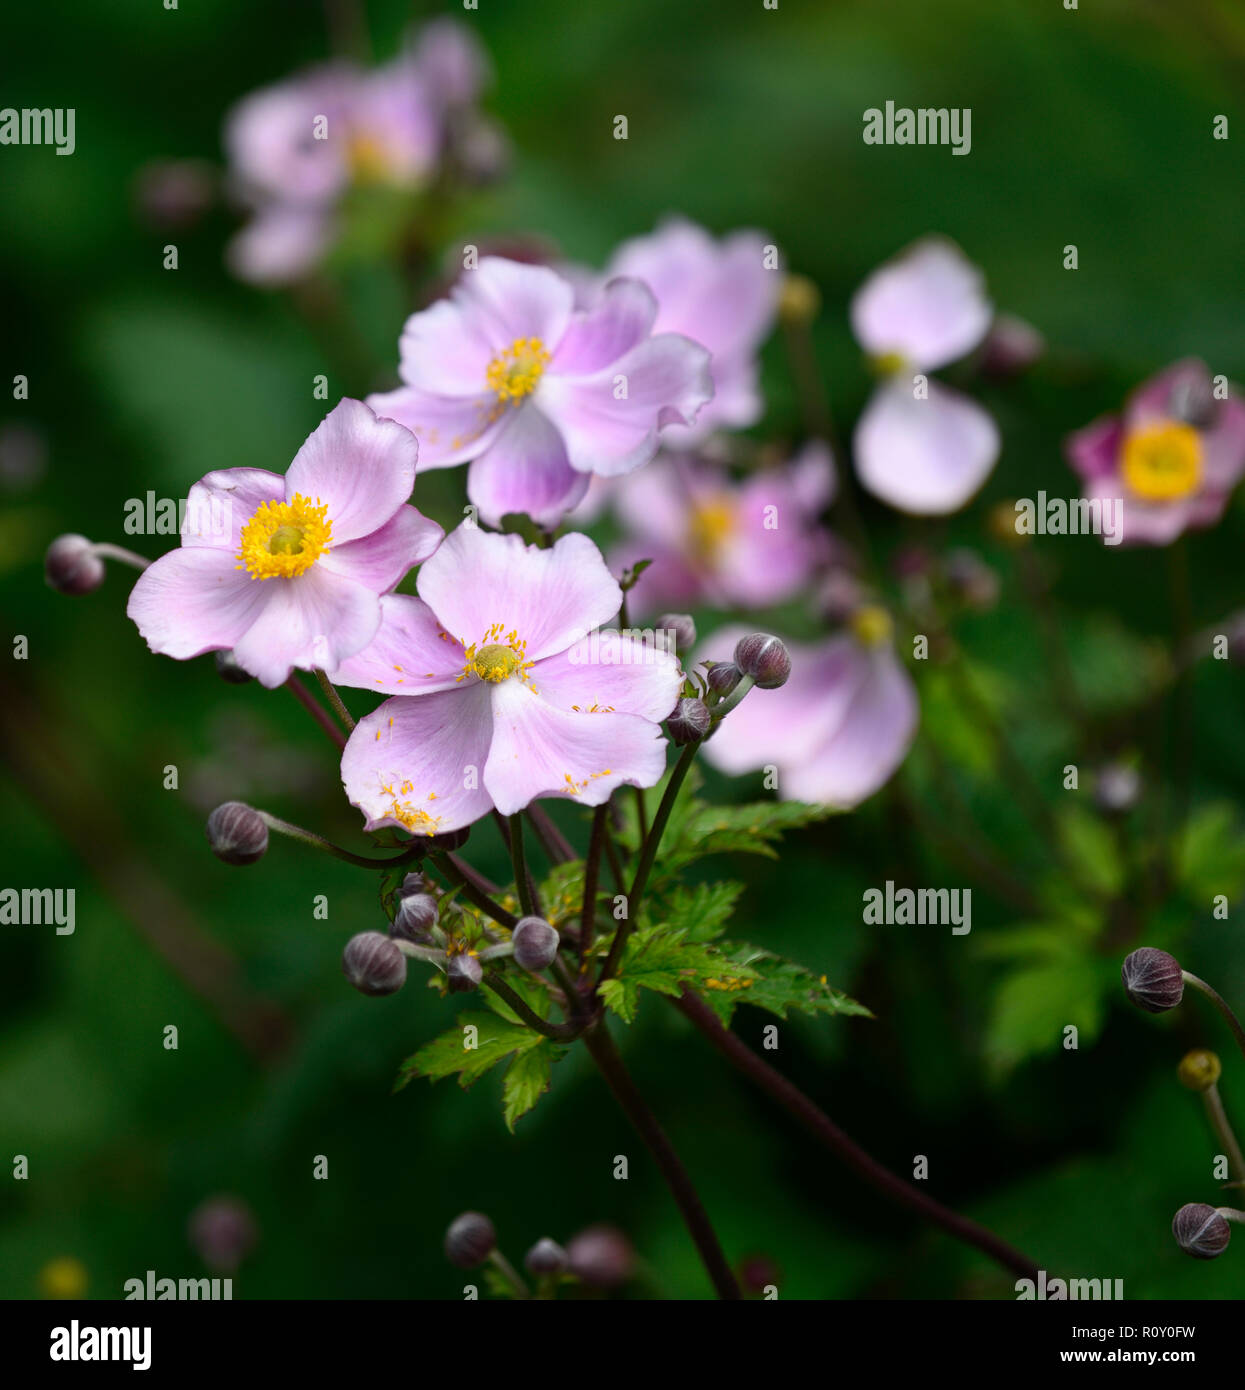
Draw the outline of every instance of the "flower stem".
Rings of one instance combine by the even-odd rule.
[[[339,693],[326,674],[322,669],[316,668],[315,674],[326,696],[338,717],[349,733],[354,731],[355,721],[346,707]]]
[[[533,802],[525,811],[551,865],[572,861],[578,857],[574,849],[544,809]]]
[[[395,855],[383,858],[373,858],[359,855],[340,847],[318,834],[287,822],[262,810],[257,812],[268,828],[287,837],[327,853],[347,863],[370,869],[383,869],[408,862],[424,853],[423,847],[409,849]]]
[[[1245,1055],[1245,1031],[1235,1013],[1223,998],[1211,986],[1185,969],[1181,974],[1185,983],[1199,990],[1214,1004],[1227,1023],[1244,1057]]]
[[[514,1289],[518,1298],[528,1300],[531,1295],[526,1283],[502,1253],[495,1248],[490,1254],[489,1259]]]
[[[1211,1083],[1202,1093],[1208,1119],[1227,1156],[1232,1177],[1239,1182],[1245,1181],[1245,1159],[1225,1111],[1217,1084]]]
[[[569,1041],[577,1036],[582,1028],[572,1023],[557,1024],[543,1018],[534,1010],[493,971],[485,971],[481,982],[501,998],[516,1015],[530,1027],[547,1038],[556,1041]]]
[[[146,570],[152,562],[148,559],[126,548],[107,542],[97,542],[92,545],[93,552],[99,557],[113,560],[130,566],[140,571]]]
[[[291,674],[285,685],[300,703],[304,706],[328,736],[340,750],[345,750],[346,738],[327,713],[312,696],[296,675]]]
[[[792,1115],[824,1145],[878,1191],[935,1224],[954,1237],[977,1248],[1001,1265],[1023,1277],[1037,1279],[1038,1269],[1034,1262],[981,1225],[939,1204],[882,1166],[836,1125],[808,1097],[721,1024],[709,1006],[695,994],[685,989],[679,998],[670,1000],[715,1048]]]
[[[719,1298],[726,1300],[740,1300],[740,1291],[691,1179],[657,1119],[638,1091],[603,1021],[585,1033],[584,1042],[611,1091],[654,1158],[681,1213]]]
[[[581,972],[586,970],[594,936],[600,863],[607,827],[608,803],[603,803],[594,810],[588,850],[585,861],[583,894],[581,914],[580,950]]]
[[[488,894],[481,890],[465,870],[465,866],[453,855],[434,851],[430,856],[446,878],[461,889],[464,897],[498,924],[511,931],[517,925],[518,919],[495,902]]]
[[[532,885],[528,875],[523,842],[523,823],[521,813],[515,813],[509,817],[509,843],[516,884],[516,889],[522,911],[525,916],[536,915],[537,909]]]

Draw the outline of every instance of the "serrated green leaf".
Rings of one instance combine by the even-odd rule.
[[[465,1090],[486,1072],[512,1054],[529,1051],[545,1040],[541,1035],[525,1027],[485,1012],[459,1015],[456,1026],[426,1044],[402,1063],[394,1090],[402,1089],[413,1077],[420,1076],[435,1081],[456,1074],[461,1085]]]
[[[564,1050],[542,1037],[536,1046],[516,1054],[506,1071],[503,1088],[503,1115],[508,1129],[512,1132],[518,1119],[532,1109],[549,1087],[553,1062],[559,1059]]]
[[[677,885],[656,906],[649,909],[647,915],[658,917],[668,930],[686,932],[688,941],[708,942],[722,935],[734,911],[736,903],[743,890],[743,884],[730,881],[723,882],[699,884],[692,887]]]
[[[584,873],[584,865],[581,860],[558,864],[539,884],[539,896],[545,919],[557,928],[566,922],[577,922],[581,914]]]
[[[748,945],[734,943],[718,959],[716,971],[697,978],[696,990],[725,1024],[729,1024],[735,1008],[743,1002],[762,1008],[786,1020],[791,1009],[806,1014],[838,1014],[872,1017],[871,1010],[828,984],[826,978],[797,963]]]
[[[1008,974],[995,993],[986,1032],[984,1051],[987,1068],[997,1081],[1026,1059],[1061,1048],[1068,1025],[1076,1026],[1078,1046],[1085,1046],[1097,1036],[1104,1014],[1104,996],[1108,978],[1101,963],[1082,953],[1044,962]],[[1118,978],[1118,967],[1110,962],[1110,979]]]

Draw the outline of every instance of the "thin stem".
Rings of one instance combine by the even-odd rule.
[[[1233,1178],[1238,1182],[1245,1181],[1245,1159],[1225,1111],[1217,1085],[1213,1082],[1202,1093],[1209,1122],[1225,1152]]]
[[[515,1290],[518,1297],[525,1300],[531,1297],[530,1291],[526,1283],[502,1253],[497,1248],[490,1253],[489,1259]]]
[[[152,561],[126,548],[107,542],[99,542],[92,545],[93,552],[100,557],[114,560],[132,567],[140,571],[144,571],[151,565]]]
[[[580,948],[581,971],[586,969],[591,950],[595,928],[596,906],[601,855],[607,831],[606,820],[609,808],[606,802],[594,809],[589,845],[584,868],[584,883],[581,916]]]
[[[642,846],[626,905],[627,915],[616,932],[608,955],[598,980],[599,984],[610,978],[617,970],[627,938],[637,919],[640,903],[667,823],[679,791],[699,748],[699,740],[686,745],[673,771],[655,815],[652,827]]]
[[[546,855],[552,865],[571,862],[578,857],[573,847],[543,808],[534,802],[525,811]]]
[[[355,721],[346,707],[339,693],[326,674],[322,669],[316,668],[315,674],[331,705],[342,723],[349,732],[353,732],[355,725]]]
[[[557,1041],[568,1041],[579,1035],[580,1027],[571,1023],[557,1024],[543,1018],[534,1010],[494,972],[485,971],[481,982],[499,996],[518,1017],[530,1027],[547,1038]]]
[[[286,683],[286,687],[313,717],[322,729],[341,751],[345,749],[346,737],[334,723],[327,713],[312,696],[296,675],[291,674]]]
[[[1164,837],[1170,847],[1172,862],[1179,862],[1191,791],[1194,712],[1193,698],[1194,670],[1191,664],[1185,664],[1180,668],[1173,694],[1173,713],[1174,723],[1168,823]],[[1188,545],[1186,538],[1182,536],[1170,547],[1168,560],[1172,612],[1177,653],[1189,646],[1192,636],[1192,600]],[[1174,866],[1168,865],[1168,875],[1175,874]]]
[[[383,869],[411,861],[425,853],[423,847],[415,847],[392,856],[381,858],[374,858],[356,854],[337,845],[316,833],[297,826],[262,810],[257,812],[268,828],[299,842],[327,853],[347,863],[370,869]]]
[[[638,842],[643,843],[648,835],[647,817],[643,790],[637,786],[633,788],[636,810],[638,833]]]
[[[518,924],[518,919],[499,905],[487,894],[482,891],[464,871],[464,866],[451,854],[435,852],[431,856],[446,878],[459,887],[464,897],[502,927],[511,930]]]
[[[1185,969],[1181,974],[1185,983],[1199,990],[1214,1004],[1227,1023],[1244,1057],[1245,1055],[1245,1030],[1229,1005],[1211,986]]]
[[[654,1158],[681,1213],[719,1298],[726,1300],[740,1300],[740,1291],[693,1183],[656,1117],[641,1096],[603,1022],[584,1034],[585,1043],[611,1091]]]
[[[536,915],[537,909],[532,885],[529,879],[525,857],[523,835],[523,822],[521,813],[515,813],[509,817],[509,836],[511,857],[515,876],[516,888],[523,914],[527,916]]]
[[[783,1107],[831,1151],[873,1187],[892,1200],[918,1213],[957,1239],[975,1247],[1006,1268],[1023,1277],[1037,1279],[1039,1270],[1032,1260],[977,1223],[950,1210],[905,1182],[873,1159],[805,1095],[720,1023],[713,1011],[697,995],[685,990],[681,997],[670,1000],[726,1058]]]

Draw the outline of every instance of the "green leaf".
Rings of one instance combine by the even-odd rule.
[[[456,1026],[423,1046],[402,1064],[394,1090],[400,1090],[416,1075],[434,1081],[457,1074],[460,1086],[466,1089],[490,1069],[514,1053],[526,1053],[546,1040],[539,1034],[523,1026],[484,1012],[459,1015]]]
[[[736,944],[718,961],[716,973],[703,976],[696,981],[697,990],[724,1024],[728,1024],[737,1005],[747,1003],[766,1010],[785,1020],[791,1010],[811,1015],[822,1014],[873,1017],[869,1009],[828,984],[826,978],[792,961],[745,944]]]
[[[690,941],[685,930],[672,931],[663,924],[638,928],[627,941],[617,975],[601,985],[601,996],[606,1005],[628,1024],[634,1020],[638,1006],[639,990],[644,989],[676,997],[685,983],[692,983],[702,975],[712,975],[721,968],[722,958],[713,948]]]
[[[577,922],[581,914],[584,872],[583,861],[576,860],[557,865],[539,885],[539,895],[546,919],[557,928],[566,922]]]
[[[1191,898],[1208,906],[1215,895],[1238,896],[1245,881],[1245,836],[1241,831],[1233,804],[1223,801],[1216,801],[1199,808],[1191,814],[1185,828],[1177,863],[1178,879]]]
[[[1043,1053],[1056,1051],[1064,1044],[1065,1028],[1072,1024],[1078,1030],[1077,1041],[1081,1048],[1094,1039],[1100,1029],[1104,1013],[1104,996],[1108,978],[1102,962],[1085,955],[1069,955],[1059,959],[1042,962],[1009,974],[996,990],[986,1031],[984,1054],[989,1071],[996,1080],[1001,1079],[1024,1060]],[[1111,961],[1106,968],[1114,979],[1119,968]]]
[[[736,903],[743,890],[743,884],[730,881],[698,884],[692,887],[678,885],[660,900],[658,906],[649,908],[646,915],[658,918],[669,930],[686,932],[688,941],[709,942],[722,935],[734,911]]]
[[[1124,869],[1115,835],[1105,822],[1082,805],[1070,802],[1057,813],[1057,824],[1060,841],[1077,877],[1090,889],[1105,897],[1112,897],[1121,890],[1124,879]]]
[[[552,1065],[565,1051],[542,1037],[536,1046],[516,1054],[506,1071],[503,1085],[504,1117],[508,1129],[512,1132],[518,1119],[532,1109],[540,1098],[549,1088]]]

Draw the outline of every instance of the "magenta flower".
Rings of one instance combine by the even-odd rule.
[[[927,237],[872,274],[855,294],[850,311],[854,335],[884,378],[857,425],[853,442],[856,469],[863,485],[878,498],[905,512],[937,516],[959,510],[978,491],[996,463],[1000,447],[998,429],[989,414],[971,399],[930,379],[920,393],[913,381],[961,357],[980,343],[991,326],[992,312],[979,271],[952,242]]]
[[[719,770],[734,775],[775,765],[780,797],[851,809],[878,790],[894,773],[907,755],[919,721],[916,688],[891,643],[889,616],[881,609],[865,606],[854,615],[847,630],[814,647],[788,643],[792,674],[780,689],[752,692],[731,712],[704,746],[704,755]],[[700,655],[729,662],[736,642],[748,631],[739,627],[714,633]]]
[[[1067,459],[1082,478],[1087,499],[1117,500],[1122,509],[1116,532],[1125,544],[1167,545],[1187,529],[1205,528],[1219,522],[1231,492],[1245,471],[1245,400],[1224,385],[1217,390],[1204,363],[1188,358],[1151,378],[1132,394],[1122,415],[1106,416],[1068,437],[1066,444]]]
[[[566,797],[586,805],[601,805],[618,785],[652,786],[665,770],[665,744],[659,725],[675,706],[682,678],[676,657],[630,636],[593,631],[618,613],[622,595],[594,544],[580,533],[566,534],[549,550],[525,545],[519,536],[488,533],[466,522],[450,535],[418,574],[418,598],[392,594],[383,600],[384,620],[375,641],[332,673],[335,681],[395,695],[358,723],[342,757],[342,778],[349,799],[367,815],[367,826],[396,825],[416,834],[437,834],[466,826],[493,808],[510,815],[540,797]]]
[[[152,651],[185,660],[211,650],[232,648],[238,664],[270,688],[284,683],[294,669],[329,669],[370,643],[381,622],[380,598],[435,549],[444,532],[407,502],[414,482],[418,446],[410,433],[394,422],[378,420],[362,402],[343,399],[306,440],[284,476],[249,467],[211,472],[190,490],[181,547],[156,560],[135,583],[127,609]]]
[[[763,408],[758,383],[757,352],[774,325],[784,272],[772,250],[767,263],[768,238],[758,231],[740,230],[717,241],[699,225],[678,216],[663,221],[654,233],[623,242],[610,262],[605,279],[621,276],[644,280],[657,299],[658,313],[653,332],[681,334],[705,346],[712,355],[713,399],[701,412],[692,431],[676,428],[669,432],[667,443],[682,448],[717,428],[745,428],[759,420]]]
[[[651,333],[657,309],[651,292],[637,280],[613,280],[594,309],[574,311],[572,286],[550,268],[485,256],[476,270],[466,271],[449,297],[408,319],[400,343],[402,388],[368,398],[377,412],[407,425],[420,441],[420,469],[447,467],[470,460],[468,495],[486,521],[496,525],[506,513],[526,513],[539,523],[552,526],[582,498],[592,474],[619,476],[649,461],[657,450],[659,430],[671,423],[688,424],[712,394],[707,351],[683,336]]]
[[[784,466],[762,468],[736,484],[723,470],[690,456],[664,456],[615,485],[614,511],[627,532],[627,541],[611,559],[615,573],[643,558],[652,560],[633,590],[629,605],[632,615],[660,608],[682,608],[705,602],[718,607],[756,609],[781,603],[798,594],[831,552],[830,539],[817,520],[832,499],[835,486],[834,464],[827,446],[815,440]]]

